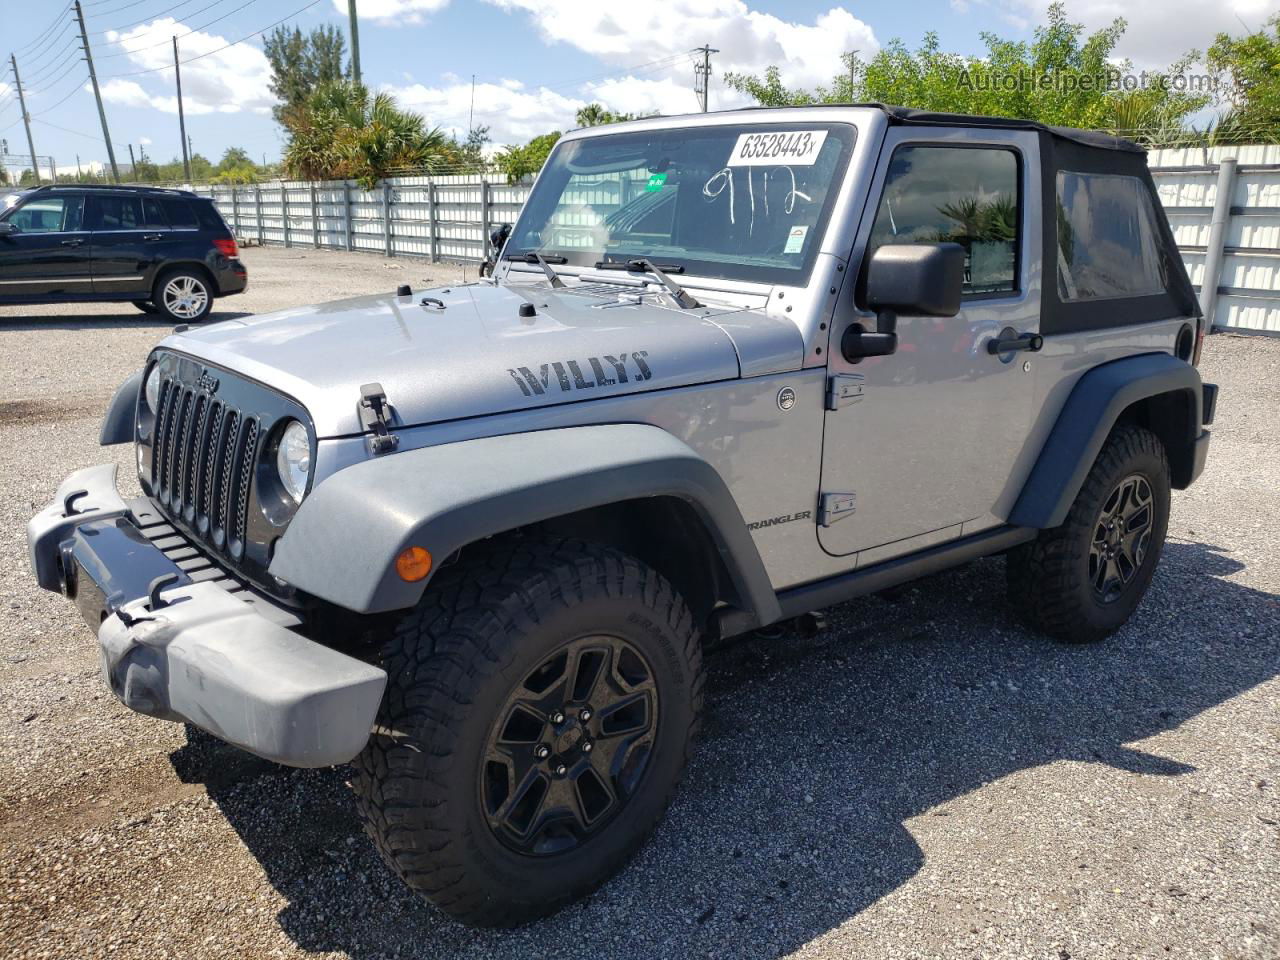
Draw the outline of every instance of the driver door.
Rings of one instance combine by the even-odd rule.
[[[841,333],[854,322],[874,330],[876,317],[860,307],[857,297],[844,296],[833,325],[829,370],[832,390],[825,421],[819,541],[828,554],[857,556],[860,567],[1001,524],[1019,487],[1014,476],[1030,424],[1035,353],[988,354],[987,343],[1008,327],[1020,334],[1039,331],[1040,223],[1038,139],[1032,132],[896,128],[886,136],[852,262],[865,264],[879,244],[957,242],[966,249],[965,284],[960,314],[952,318],[898,317],[898,352],[889,356],[845,360],[839,348]]]
[[[82,229],[84,195],[60,193],[54,194],[37,194],[10,212],[4,219],[19,231],[0,236],[0,299],[62,298],[90,293],[92,284],[90,254],[87,235]]]

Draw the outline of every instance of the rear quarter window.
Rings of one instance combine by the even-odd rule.
[[[222,232],[230,232],[226,224],[213,202],[205,200],[198,200],[191,203],[201,226],[206,229]]]
[[[159,200],[168,218],[170,225],[176,229],[196,229],[199,224],[191,203],[187,200],[169,197],[164,197]]]
[[[1143,181],[1131,176],[1060,171],[1056,180],[1058,268],[1057,273],[1059,296],[1063,302],[1150,296],[1166,291],[1159,237],[1150,193]]]

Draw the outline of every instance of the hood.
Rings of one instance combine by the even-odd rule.
[[[636,296],[636,289],[609,284],[581,285],[554,290],[544,284],[494,286],[484,283],[415,291],[411,296],[370,296],[227,321],[174,334],[161,344],[249,377],[293,397],[310,412],[319,438],[361,433],[357,410],[362,384],[380,382],[392,407],[394,426],[401,427],[735,378],[742,374],[738,344],[750,347],[745,369],[751,374],[799,367],[803,346],[798,330],[790,323],[765,317],[763,311],[709,307],[680,311],[655,295]]]

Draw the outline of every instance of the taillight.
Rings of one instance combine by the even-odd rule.
[[[234,237],[217,237],[212,240],[215,248],[224,256],[230,259],[235,259],[238,255],[238,247]]]

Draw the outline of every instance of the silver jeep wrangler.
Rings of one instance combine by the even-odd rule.
[[[105,682],[129,709],[193,725],[262,757],[301,767],[354,762],[357,801],[381,855],[412,888],[466,922],[505,926],[545,914],[590,891],[628,860],[660,817],[685,766],[699,721],[705,645],[991,554],[1005,554],[1010,599],[1030,624],[1066,642],[1099,641],[1126,622],[1148,588],[1166,536],[1171,491],[1193,483],[1205,463],[1216,390],[1197,375],[1201,317],[1139,147],[1110,137],[1010,120],[935,114],[871,105],[747,111],[645,120],[568,134],[553,150],[515,227],[502,233],[491,277],[474,284],[365,298],[174,331],[111,401],[100,442],[135,445],[140,498],[122,497],[111,465],[77,471],[28,526],[31,565],[41,586],[72,598],[98,638]]]

